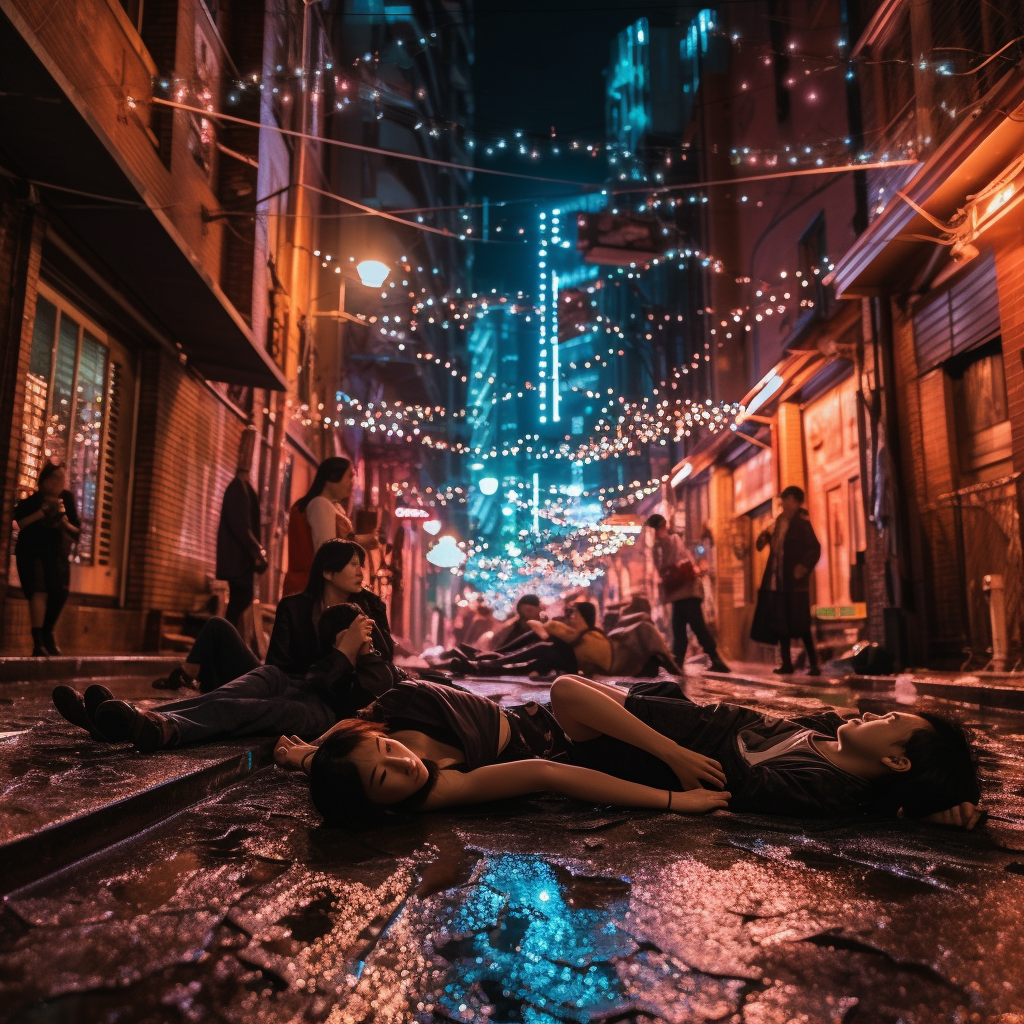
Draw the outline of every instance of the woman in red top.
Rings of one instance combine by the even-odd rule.
[[[288,570],[284,580],[282,596],[298,593],[305,588],[314,554],[325,541],[333,539],[354,541],[367,550],[373,550],[377,545],[377,538],[373,533],[356,535],[352,523],[343,509],[350,497],[354,480],[354,470],[349,460],[342,457],[330,457],[320,464],[312,484],[306,494],[292,505],[289,514],[288,537]]]

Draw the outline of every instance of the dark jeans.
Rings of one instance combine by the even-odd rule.
[[[474,666],[474,674],[488,675],[508,673],[519,675],[533,672],[546,673],[551,671],[572,672],[578,671],[578,663],[573,649],[567,642],[554,638],[545,641],[535,638],[533,643],[520,645],[518,641],[505,647],[500,658],[479,661]]]
[[[253,603],[255,587],[253,575],[251,573],[244,576],[227,580],[229,587],[229,599],[224,618],[233,626],[237,628],[241,616]]]
[[[201,665],[198,677],[201,693],[210,692],[258,667],[261,663],[233,625],[224,618],[213,617],[204,624],[186,660],[190,663]]]
[[[714,660],[717,656],[717,645],[704,620],[702,606],[702,598],[683,598],[672,603],[673,656],[681,668],[684,662],[688,645],[687,626],[691,628],[706,654]]]
[[[180,744],[185,745],[227,737],[296,735],[302,738],[314,739],[336,722],[337,717],[330,707],[314,694],[297,687],[282,670],[274,666],[261,666],[209,693],[164,705],[153,709],[166,716],[177,726]]]

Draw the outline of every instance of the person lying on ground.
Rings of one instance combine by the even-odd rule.
[[[317,640],[317,624],[325,608],[344,603],[356,604],[374,621],[374,646],[389,661],[393,659],[394,649],[384,601],[364,587],[365,552],[357,543],[334,539],[324,543],[316,552],[304,592],[283,598],[278,605],[265,663],[276,666],[292,678],[302,678],[319,656]],[[235,628],[225,618],[213,617],[204,624],[186,660],[165,678],[153,681],[153,686],[159,689],[196,688],[196,682],[201,693],[207,693],[259,667],[259,659]]]
[[[662,667],[672,675],[683,676],[683,670],[674,660],[661,633],[649,618],[641,615],[630,615],[625,624],[621,624],[606,634],[612,649],[612,659],[609,674],[616,676],[656,677]]]
[[[64,719],[87,730],[96,739],[111,743],[131,742],[141,753],[228,738],[278,735],[283,730],[298,736],[315,737],[340,719],[347,718],[387,691],[397,679],[394,665],[374,649],[374,623],[357,605],[343,604],[326,609],[320,617],[318,628],[321,657],[299,681],[275,665],[260,666],[211,692],[143,711],[99,685],[90,686],[82,696],[69,686],[58,686],[53,693],[53,702]]]
[[[528,625],[531,632],[508,645],[501,651],[471,659],[455,658],[448,664],[454,669],[479,675],[495,675],[508,674],[527,675],[534,673],[541,675],[551,672],[578,672],[590,675],[609,672],[613,650],[605,634],[595,626],[597,609],[591,602],[579,601],[569,607],[565,622],[553,621],[545,624],[539,620],[529,620]]]
[[[609,606],[602,623],[602,627],[607,634],[616,628],[624,627],[642,619],[653,621],[651,615],[652,610],[650,601],[645,597],[639,594],[634,594],[629,599]]]
[[[628,690],[567,674],[552,684],[550,709],[534,704],[502,709],[486,698],[425,683],[400,683],[355,719],[340,722],[311,744],[283,735],[274,749],[277,763],[307,772],[314,805],[329,824],[347,825],[374,818],[387,810],[427,810],[547,791],[597,802],[691,813],[721,808],[791,816],[847,816],[865,811],[946,816],[950,824],[979,798],[970,746],[959,727],[938,716],[897,713],[844,720],[833,712],[784,720],[735,705],[695,705],[674,682],[639,683]]]

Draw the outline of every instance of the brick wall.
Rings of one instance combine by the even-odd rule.
[[[3,471],[3,496],[0,518],[0,615],[4,613],[12,547],[11,530],[19,454],[19,446],[32,327],[35,314],[35,298],[40,266],[44,223],[35,208],[29,205],[27,191],[0,178],[0,372],[0,465]]]
[[[244,423],[201,382],[196,380],[162,349],[143,352],[128,576],[127,603],[130,608],[180,610],[191,606],[195,595],[205,590],[207,580],[214,572],[217,528],[223,492],[234,473],[235,460]]]

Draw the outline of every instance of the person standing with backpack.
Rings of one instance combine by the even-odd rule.
[[[654,561],[660,580],[659,588],[662,601],[672,606],[673,656],[679,665],[683,667],[688,645],[687,626],[691,628],[704,651],[711,660],[710,671],[726,673],[732,671],[718,654],[717,645],[704,620],[703,607],[704,590],[699,571],[693,556],[680,536],[670,531],[664,515],[652,514],[644,525],[654,532]]]

